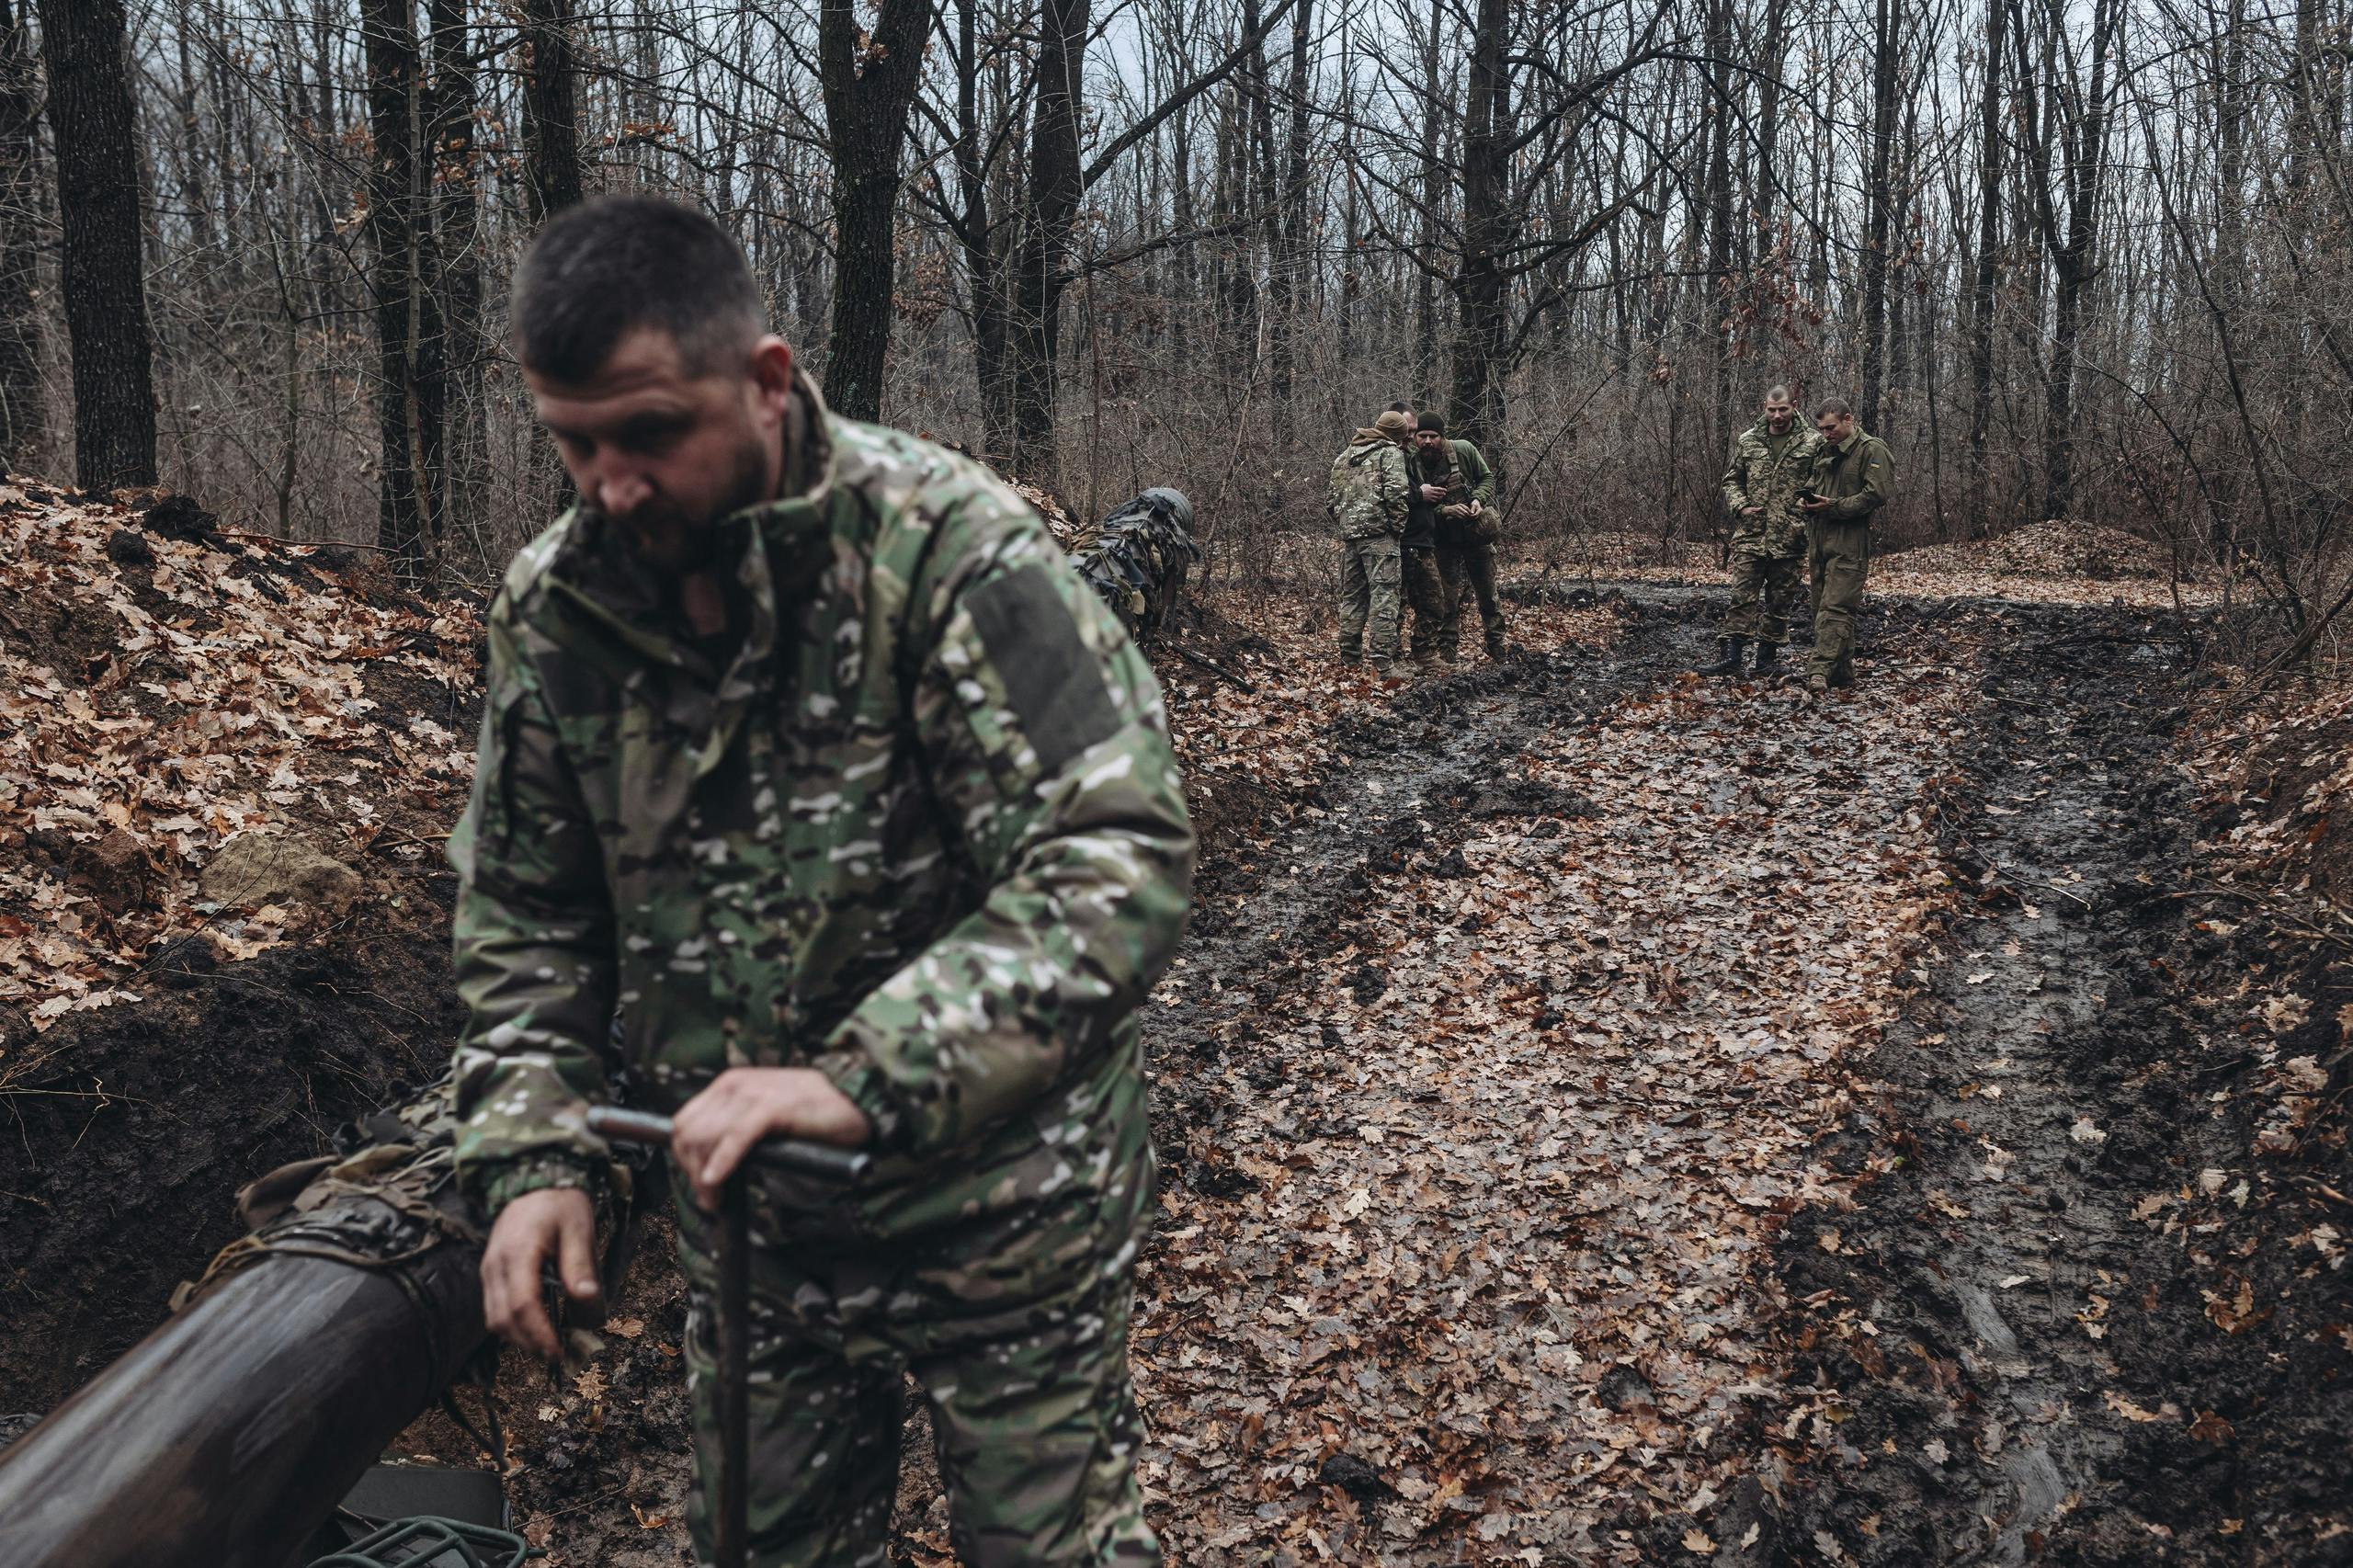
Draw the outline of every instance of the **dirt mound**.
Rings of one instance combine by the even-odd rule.
[[[236,1233],[230,1204],[236,1187],[276,1164],[318,1152],[331,1128],[440,1067],[460,1018],[445,952],[451,879],[438,848],[471,779],[477,621],[465,604],[426,605],[401,592],[357,552],[236,540],[185,496],[105,503],[22,481],[0,484],[0,1098],[12,1154],[0,1167],[0,1409],[44,1409],[154,1324],[172,1289]],[[225,876],[233,840],[302,874]]]
[[[2170,554],[2163,546],[2119,528],[2086,522],[2055,519],[2023,527],[1989,540],[1928,546],[1890,553],[1881,562],[1888,570],[1927,573],[1981,573],[2052,577],[2082,577],[2100,581],[2169,577],[2174,568]]]
[[[195,880],[226,838],[255,828],[291,833],[345,861],[385,850],[393,863],[416,864],[460,805],[471,778],[476,619],[463,605],[429,607],[324,568],[320,551],[233,542],[175,497],[133,509],[19,483],[0,484],[0,1001],[23,1009],[40,1031],[66,1014],[139,999],[128,977],[170,941],[199,932],[226,957],[250,957],[288,940],[286,910],[207,908]],[[22,1062],[0,1060],[0,1090],[6,1092]]]
[[[2196,736],[2197,765],[2209,791],[2205,802],[2221,835],[2215,867],[2219,879],[2312,895],[2341,914],[2353,907],[2353,687],[2312,694],[2276,696],[2246,707],[2218,705]]]

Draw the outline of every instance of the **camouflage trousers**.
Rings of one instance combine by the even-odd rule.
[[[1808,666],[1808,676],[1820,674],[1835,686],[1850,685],[1853,677],[1854,616],[1863,597],[1870,551],[1868,525],[1861,523],[1814,520],[1808,525],[1808,556],[1815,637]]]
[[[1788,613],[1797,600],[1805,562],[1801,555],[1768,556],[1751,548],[1735,545],[1731,562],[1733,597],[1720,630],[1722,635],[1749,637],[1777,645],[1788,640]]]
[[[756,1191],[751,1274],[749,1557],[756,1568],[881,1568],[887,1563],[900,1458],[904,1375],[912,1372],[928,1404],[958,1557],[969,1568],[1153,1568],[1162,1558],[1143,1517],[1134,1468],[1142,1436],[1126,1360],[1135,1255],[1150,1212],[1153,1157],[1140,1128],[1109,1160],[1042,1196],[994,1210],[999,1189],[971,1222],[883,1244],[849,1239],[865,1221],[844,1213],[814,1219],[771,1201],[784,1176]],[[712,1539],[709,1490],[719,1459],[713,1386],[711,1219],[681,1201],[678,1232],[691,1308],[685,1345],[699,1480],[688,1516],[700,1561],[709,1561]]]
[[[1500,658],[1505,649],[1505,619],[1497,594],[1494,545],[1464,527],[1442,528],[1437,560],[1447,589],[1447,608],[1439,636],[1440,652],[1450,659],[1459,649],[1464,603],[1475,593],[1489,655]]]
[[[1370,659],[1377,668],[1385,669],[1399,657],[1403,563],[1401,542],[1395,536],[1384,536],[1340,540],[1340,572],[1337,604],[1339,657],[1343,663],[1353,663],[1362,656],[1368,629],[1370,636]]]
[[[1403,559],[1404,594],[1414,614],[1409,651],[1416,663],[1427,663],[1441,653],[1441,633],[1450,608],[1446,587],[1433,547],[1416,547],[1404,549]],[[1442,650],[1451,658],[1451,647]]]

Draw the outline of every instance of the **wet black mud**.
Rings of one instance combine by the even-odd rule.
[[[2311,1563],[2353,1562],[2342,1518],[2353,1490],[2346,1323],[2353,1319],[2353,1281],[2313,1230],[2353,1220],[2320,1188],[2343,1191],[2344,1145],[2315,1135],[2302,1163],[2253,1153],[2267,1065],[2306,1054],[2346,1072],[2336,1012],[2353,994],[2331,954],[2243,906],[2201,894],[2200,838],[2212,832],[2174,756],[2185,691],[2166,619],[2112,611],[1986,609],[1981,730],[1962,774],[1948,782],[1943,840],[1956,892],[1943,951],[1912,1015],[1867,1064],[1883,1090],[1840,1134],[1849,1168],[1885,1167],[1853,1213],[1797,1216],[1780,1251],[1799,1380],[1843,1391],[1847,1415],[1801,1465],[1774,1555],[1784,1561],[1886,1563]]]
[[[347,926],[314,944],[222,964],[200,936],[173,944],[126,982],[143,1000],[64,1018],[42,1036],[0,1020],[14,1067],[0,1100],[0,1412],[44,1412],[160,1323],[176,1285],[197,1277],[217,1249],[243,1233],[233,1212],[235,1189],[276,1165],[318,1153],[332,1130],[441,1070],[459,1021],[434,877],[407,877]]]

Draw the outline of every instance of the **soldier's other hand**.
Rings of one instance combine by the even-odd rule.
[[[1764,508],[1760,506],[1752,505],[1740,508],[1740,515],[1745,517],[1759,515]]]
[[[1423,499],[1428,502],[1443,501],[1447,494],[1446,487],[1436,484],[1425,483],[1420,487]]]
[[[672,1154],[692,1186],[697,1204],[707,1211],[717,1209],[721,1188],[753,1146],[767,1136],[787,1136],[852,1147],[867,1142],[873,1130],[865,1113],[820,1073],[811,1068],[734,1068],[722,1074],[683,1107],[673,1119]]]
[[[488,1329],[517,1347],[551,1362],[561,1358],[561,1346],[542,1299],[542,1265],[553,1260],[564,1290],[574,1301],[593,1303],[600,1293],[594,1256],[594,1209],[587,1194],[576,1188],[552,1187],[529,1192],[507,1204],[494,1221],[481,1264],[484,1320]]]
[[[1796,504],[1801,511],[1814,512],[1824,510],[1833,504],[1829,499],[1817,497],[1812,500],[1801,500]]]

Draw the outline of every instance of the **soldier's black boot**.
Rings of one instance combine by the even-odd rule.
[[[1780,643],[1760,640],[1756,642],[1754,662],[1754,672],[1760,676],[1769,675],[1780,669],[1778,658]]]
[[[1715,662],[1696,667],[1695,673],[1708,676],[1726,676],[1739,673],[1743,667],[1743,656],[1747,641],[1745,636],[1720,636],[1717,645],[1719,656]]]

